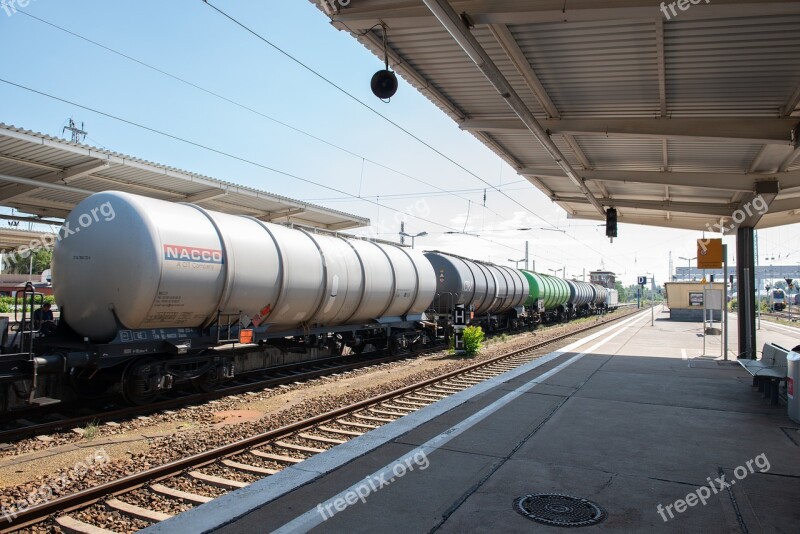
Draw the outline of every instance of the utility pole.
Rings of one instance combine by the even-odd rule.
[[[66,131],[71,131],[71,141],[74,143],[79,143],[83,142],[88,134],[84,129],[84,125],[83,121],[80,128],[77,127],[73,119],[71,117],[69,120],[68,126],[65,126],[62,130],[62,134]]]
[[[669,254],[669,274],[668,281],[675,281],[675,277],[673,273],[673,262],[672,251],[670,251]]]
[[[405,223],[401,220],[400,227],[400,244],[403,245],[405,244],[405,234],[406,236],[405,229]]]
[[[756,275],[756,291],[755,295],[756,303],[757,330],[760,330],[761,324],[761,293],[760,293],[762,285],[761,271],[759,268],[759,258],[758,235],[756,230],[753,231],[754,237],[755,263]],[[737,293],[737,312],[738,310],[738,302],[741,302],[741,298],[742,296]]]
[[[525,245],[525,269],[528,270],[529,266],[529,241],[526,240]]]

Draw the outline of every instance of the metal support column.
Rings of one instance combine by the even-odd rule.
[[[754,229],[750,227],[738,227],[737,232],[737,246],[736,250],[738,287],[738,348],[739,358],[756,359],[756,316],[754,246]]]
[[[728,361],[728,290],[727,288],[729,280],[728,275],[729,270],[727,249],[727,245],[723,244],[723,259],[724,263],[723,278],[723,317],[722,321],[723,333],[723,350],[724,360]]]

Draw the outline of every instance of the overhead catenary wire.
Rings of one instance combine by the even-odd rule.
[[[322,138],[238,102],[117,50],[27,12],[20,11],[24,15],[133,62],[250,112],[260,116],[315,140],[355,157],[362,159],[362,166],[368,162],[392,172],[418,182],[446,194],[469,200],[455,192],[447,190],[386,165],[370,159]],[[540,221],[554,227],[552,223],[507,194],[498,187],[490,183],[414,134],[368,105],[310,67],[212,4],[204,0],[207,5],[310,72],[319,77],[344,94],[438,154],[456,166],[479,180],[517,205]],[[603,254],[569,234],[569,238],[602,256]],[[502,216],[491,208],[485,207],[496,216]],[[619,264],[615,259],[610,260]]]
[[[333,81],[294,56],[231,15],[214,5],[208,0],[200,0],[206,5],[233,23],[252,35],[315,76],[327,83],[352,100],[397,128],[465,172],[487,185],[527,212],[547,225],[553,226],[552,223],[497,187],[418,136],[390,118],[369,105]],[[566,233],[569,238],[605,258],[605,255],[574,237]],[[625,265],[613,258],[607,258],[620,266]]]
[[[200,0],[205,4],[230,21],[277,51],[309,72],[327,83],[349,98],[386,121],[418,142],[422,144],[457,167],[503,195],[507,198],[545,223],[550,224],[549,222],[513,198],[503,193],[500,189],[460,163],[387,116],[372,107],[330,79],[295,57],[237,19],[213,4],[208,0]]]
[[[421,179],[402,171],[364,156],[342,146],[295,126],[221,94],[141,60],[57,24],[24,11],[20,11],[21,14],[109,52],[204,93],[248,112],[254,114],[309,138],[354,157],[362,160],[362,176],[363,174],[363,167],[366,162],[427,186],[444,193],[449,193],[449,191],[437,185]],[[466,200],[466,198],[453,193],[453,196]],[[487,207],[488,211],[494,211]]]
[[[427,196],[444,196],[453,193],[479,193],[483,191],[483,188],[471,188],[469,189],[457,189],[445,191],[440,191],[436,192],[428,191],[408,192],[392,194],[381,194],[380,196],[385,199],[414,198],[423,198]],[[351,197],[316,197],[303,199],[308,202],[322,202],[342,200],[351,200]],[[530,187],[517,187],[515,188],[506,188],[506,191],[530,191]],[[504,185],[504,187],[521,183],[528,183],[527,180],[519,180]],[[371,198],[378,195],[359,195],[360,197]]]
[[[335,192],[344,195],[350,196],[353,200],[367,202],[376,206],[380,209],[382,207],[391,211],[405,215],[427,223],[441,227],[459,233],[456,229],[445,224],[411,213],[406,212],[367,198],[362,198],[337,188],[275,168],[259,162],[218,149],[166,132],[75,102],[1,78],[0,82],[21,89],[112,119],[180,142],[272,172]],[[519,252],[518,248],[486,238],[479,238],[485,241]]]

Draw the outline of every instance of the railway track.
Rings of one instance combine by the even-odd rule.
[[[232,384],[224,384],[213,391],[200,393],[182,392],[173,397],[143,406],[122,406],[116,396],[109,396],[93,400],[89,407],[84,400],[56,406],[0,414],[0,450],[19,440],[111,421],[117,422],[168,410],[180,408],[250,391],[255,391],[287,385],[316,378],[398,361],[441,349],[443,345],[433,345],[410,353],[395,355],[384,355],[378,352],[361,355],[334,357],[285,365],[242,374]]]
[[[55,412],[51,409],[39,409],[34,411],[4,414],[0,422],[0,445],[26,438],[98,423],[128,419],[217,399],[246,392],[281,386],[325,376],[408,359],[432,351],[441,350],[443,345],[436,345],[414,352],[396,355],[385,355],[381,354],[335,357],[280,366],[242,375],[233,384],[225,384],[211,392],[199,393],[188,393],[144,406],[127,406],[116,408],[112,397],[101,399],[93,403],[99,408],[86,408],[85,403],[77,403]],[[68,415],[75,411],[77,415]]]
[[[800,320],[800,315],[796,310],[791,313],[787,311],[777,312],[762,312],[762,316],[775,318],[794,322]]]
[[[63,531],[99,534],[137,530],[166,519],[193,506],[201,504],[229,491],[241,488],[312,456],[477,384],[540,357],[541,349],[629,316],[625,314],[605,322],[592,325],[455,371],[346,406],[254,436],[59,498],[17,513],[0,527],[0,532],[10,532],[35,526],[34,530],[59,528]]]

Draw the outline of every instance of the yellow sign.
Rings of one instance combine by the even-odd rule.
[[[718,269],[722,267],[723,259],[723,252],[722,239],[697,239],[697,269]]]

